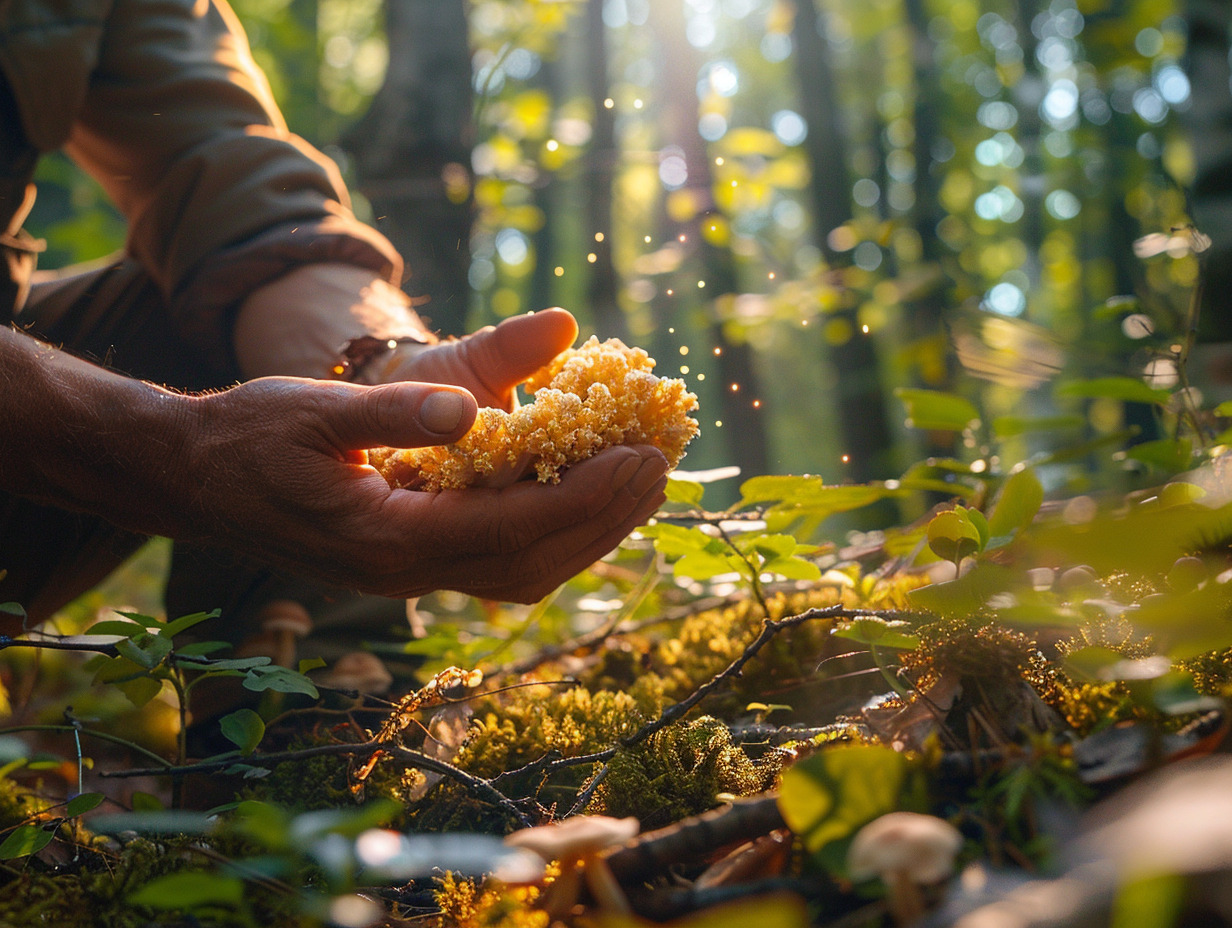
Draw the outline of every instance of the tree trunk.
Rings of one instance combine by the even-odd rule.
[[[587,56],[587,86],[592,105],[592,135],[586,157],[584,190],[587,244],[596,261],[589,263],[590,273],[587,286],[587,294],[595,329],[603,337],[629,338],[627,324],[619,303],[619,276],[614,265],[612,249],[612,191],[618,155],[616,146],[614,110],[604,105],[610,90],[605,26],[602,15],[604,0],[586,0],[585,45]]]
[[[829,232],[851,219],[851,179],[847,166],[845,135],[839,117],[827,44],[821,32],[822,22],[814,0],[793,0],[796,13],[793,32],[795,47],[794,59],[800,90],[798,105],[809,129],[805,144],[811,167],[810,190],[817,244],[832,267],[841,260],[828,242]],[[848,473],[857,483],[889,475],[893,440],[886,414],[878,363],[872,339],[861,334],[854,308],[844,308],[834,314],[848,323],[852,335],[846,343],[829,348],[827,361],[835,369],[838,391],[836,402],[844,452],[848,455]]]
[[[678,146],[686,162],[687,186],[697,207],[693,215],[673,228],[673,237],[683,234],[699,259],[706,292],[712,303],[739,292],[738,276],[730,250],[712,245],[699,231],[709,217],[717,212],[713,198],[713,178],[707,148],[697,129],[698,118],[696,89],[698,63],[686,38],[682,3],[678,0],[665,0],[651,6],[651,20],[659,36],[666,143]],[[759,394],[759,378],[755,369],[752,349],[747,342],[729,342],[716,312],[708,313],[710,338],[718,353],[721,402],[728,461],[740,467],[745,477],[763,474],[768,470],[767,438],[762,415],[751,403]]]
[[[469,301],[470,238],[473,215],[471,152],[473,143],[471,62],[464,0],[386,0],[386,26],[390,61],[385,81],[368,111],[346,135],[341,144],[354,158],[359,189],[371,203],[377,228],[387,235],[406,260],[409,276],[404,285],[419,310],[435,328],[450,335],[464,332]]]

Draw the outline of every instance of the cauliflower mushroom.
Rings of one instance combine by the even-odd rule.
[[[887,887],[887,903],[898,925],[909,925],[922,915],[925,907],[922,888],[940,883],[953,873],[955,860],[963,840],[959,831],[947,822],[934,816],[902,811],[883,815],[863,827],[856,835],[849,848],[847,861],[850,877],[857,881],[880,878]]]
[[[560,874],[547,891],[542,900],[544,909],[553,917],[566,915],[577,903],[583,879],[598,905],[607,910],[627,914],[631,910],[619,884],[602,855],[606,849],[623,843],[636,835],[640,827],[637,818],[617,818],[597,816],[575,816],[562,822],[519,830],[505,837],[508,845],[533,851],[548,861],[559,861]]]

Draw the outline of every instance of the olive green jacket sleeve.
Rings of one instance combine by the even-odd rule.
[[[39,152],[62,148],[102,185],[129,222],[127,249],[160,287],[186,338],[221,358],[231,353],[226,334],[234,307],[253,289],[305,263],[342,262],[372,269],[397,286],[403,278],[400,258],[385,238],[353,217],[345,187],[335,164],[287,129],[264,76],[254,63],[244,33],[224,0],[0,0],[0,64],[12,89],[28,140]]]

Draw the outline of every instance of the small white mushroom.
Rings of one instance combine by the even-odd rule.
[[[381,694],[387,692],[392,685],[393,679],[385,664],[374,654],[364,651],[346,653],[338,658],[331,668],[319,678],[320,684],[337,689],[353,690],[363,694]]]
[[[879,878],[886,884],[888,907],[899,925],[910,925],[923,914],[925,906],[921,888],[940,883],[953,873],[956,856],[962,845],[962,836],[953,826],[937,817],[910,812],[894,812],[882,816],[866,825],[857,833],[849,848],[847,863],[851,879],[858,881]]]
[[[583,880],[600,907],[609,911],[628,914],[630,907],[619,884],[601,855],[606,849],[621,844],[635,836],[639,829],[638,819],[630,817],[620,819],[604,816],[577,816],[561,822],[519,830],[506,837],[506,844],[534,851],[547,861],[559,861],[561,873],[545,893],[542,902],[544,909],[555,918],[569,913],[577,902]]]
[[[256,617],[262,632],[273,636],[275,654],[270,655],[275,664],[294,669],[296,664],[297,640],[306,637],[313,630],[313,623],[310,615],[302,604],[293,599],[272,600],[264,605]]]

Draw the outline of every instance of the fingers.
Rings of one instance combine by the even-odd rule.
[[[563,309],[553,308],[508,319],[493,328],[486,328],[475,333],[461,343],[470,365],[482,383],[497,396],[510,391],[571,346],[577,337],[578,327],[573,315]]]
[[[431,571],[437,586],[513,601],[534,601],[614,548],[637,526],[645,523],[663,501],[668,463],[656,449],[641,446],[614,448],[570,470],[556,487],[527,482],[500,491],[460,490],[436,495],[435,515],[423,536],[435,539]]]
[[[407,448],[449,443],[465,435],[473,423],[477,412],[477,405],[473,396],[463,388],[411,382],[404,382],[374,387],[352,388],[334,393],[342,400],[324,405],[324,416],[341,451],[346,452],[380,446]]]

